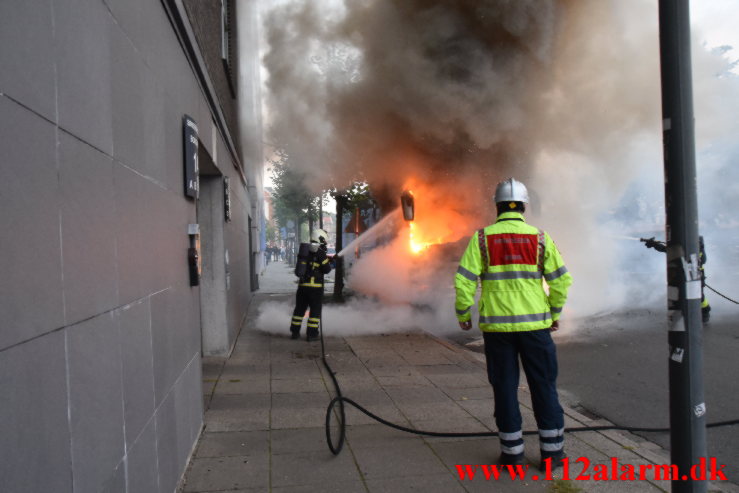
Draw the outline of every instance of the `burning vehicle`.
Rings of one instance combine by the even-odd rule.
[[[487,218],[473,217],[464,211],[463,200],[456,200],[444,191],[442,187],[435,187],[416,180],[408,180],[405,184],[398,206],[346,247],[338,255],[351,258],[347,284],[356,295],[372,298],[387,304],[407,304],[417,308],[427,309],[445,304],[450,312],[453,305],[453,279],[459,258],[473,232],[484,224]],[[370,243],[379,237],[387,238],[385,242],[363,252],[361,258],[352,258],[352,253],[358,245]]]

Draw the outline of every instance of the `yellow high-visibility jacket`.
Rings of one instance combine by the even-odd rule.
[[[455,278],[456,299],[455,308],[459,322],[469,321],[471,317],[470,310],[475,300],[478,278],[482,284],[482,293],[479,301],[480,329],[484,331],[497,332],[531,331],[550,327],[553,321],[558,320],[567,297],[567,292],[572,279],[556,246],[548,234],[524,222],[523,214],[516,212],[504,212],[498,216],[497,222],[483,229],[482,247],[479,233],[473,235],[461,259]],[[543,285],[544,278],[549,288],[548,296]]]

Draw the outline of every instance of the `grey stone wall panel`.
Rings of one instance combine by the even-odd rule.
[[[170,392],[158,408],[156,415],[158,476],[159,492],[174,492],[186,465],[179,461],[177,427],[177,410],[175,406],[174,394]]]
[[[113,144],[115,158],[133,169],[163,184],[166,180],[166,168],[162,165],[165,160],[164,151],[164,93],[152,72],[145,64],[143,58],[120,29],[113,29],[111,38],[112,64]]]
[[[68,356],[70,411],[75,492],[99,491],[112,475],[124,456],[124,429],[122,375],[118,320],[114,313],[107,313],[66,329]]]
[[[98,491],[101,493],[128,493],[127,486],[126,469],[126,465],[124,461],[121,461],[113,471],[108,479],[104,483]]]
[[[53,49],[54,44],[52,24],[52,6],[50,0],[41,0],[32,2],[0,2],[0,68],[0,92],[8,95],[32,109],[51,121],[56,121],[55,79]]]
[[[119,304],[124,305],[148,295],[144,288],[144,278],[149,272],[156,271],[155,260],[145,241],[145,230],[155,227],[150,222],[149,213],[149,194],[162,193],[163,189],[120,163],[114,161],[113,170],[115,209],[116,217],[115,221],[117,253],[117,267]]]
[[[182,475],[186,466],[187,460],[195,445],[202,423],[202,396],[196,387],[201,381],[201,371],[199,358],[195,358],[173,387],[157,410],[156,420],[157,436],[157,452],[159,471],[159,483],[160,491],[165,492],[173,491]]]
[[[152,417],[134,443],[129,445],[127,452],[128,473],[127,477],[128,493],[147,492],[159,492],[158,481],[158,466],[157,447],[155,419]]]
[[[160,42],[162,36],[172,37],[176,36],[169,24],[169,20],[160,1],[144,0],[104,0],[121,29],[132,42],[138,51],[145,59],[149,67],[155,66],[158,62],[158,55],[156,48]]]
[[[154,366],[155,398],[155,405],[159,406],[169,393],[193,356],[199,353],[199,310],[193,304],[198,303],[197,291],[187,287],[173,288],[157,294],[151,297],[153,350],[155,355]]]
[[[105,4],[100,0],[55,0],[54,5],[56,40],[55,56],[57,61],[59,124],[68,131],[109,155],[113,155],[111,80],[111,66],[110,31],[115,28],[112,18]]]
[[[117,312],[120,322],[120,332],[124,410],[126,442],[129,447],[133,444],[153,415],[154,409],[153,355],[151,333],[151,320],[149,298],[137,303],[126,306]]]
[[[68,325],[117,307],[115,223],[115,207],[113,189],[113,167],[111,158],[66,133],[61,132],[59,144],[59,168],[62,205],[62,244],[66,319]]]
[[[64,331],[59,331],[0,353],[0,392],[4,397],[0,410],[0,475],[3,491],[14,492],[72,492],[72,480],[68,411]]]
[[[187,249],[189,245],[188,224],[196,223],[195,205],[188,200],[184,196],[174,192],[158,193],[153,199],[156,205],[149,210],[150,216],[155,220],[153,229],[146,231],[147,242],[151,240],[150,246],[153,250],[157,264],[157,278],[149,278],[150,286],[152,292],[168,287],[189,287],[189,279],[187,259]]]
[[[193,450],[202,427],[203,419],[202,395],[198,388],[202,380],[202,366],[200,357],[196,355],[185,370],[173,389],[174,406],[177,411],[176,416],[177,456],[181,464],[185,464]]]
[[[173,29],[160,0],[151,1],[145,0],[154,4],[161,10],[162,20],[153,31],[147,31],[148,45],[141,50],[149,67],[167,94],[174,94],[201,97],[197,80],[176,34]],[[134,44],[140,44],[141,40],[134,40]],[[127,2],[127,0],[115,0],[118,1]],[[193,108],[187,108],[191,113]]]
[[[53,125],[5,97],[0,96],[0,153],[2,160],[0,167],[0,227],[3,253],[0,257],[0,270],[3,274],[3,280],[0,284],[0,318],[2,325],[0,332],[0,349],[63,326],[64,322],[60,244],[58,173],[56,167],[56,137]]]

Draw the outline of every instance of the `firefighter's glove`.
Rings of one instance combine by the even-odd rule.
[[[471,321],[463,321],[465,322],[460,321],[459,324],[460,328],[463,330],[470,330],[472,326]]]

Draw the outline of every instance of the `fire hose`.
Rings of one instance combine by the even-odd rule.
[[[626,236],[622,238],[638,240],[645,243],[646,248],[653,248],[658,251],[664,252],[666,249],[666,243],[655,239],[654,237],[650,238],[638,238]],[[735,304],[739,304],[739,302],[731,298],[718,291],[709,285],[704,281],[704,286],[723,298]],[[700,240],[700,245],[701,253],[703,250],[703,238],[701,235]]]
[[[739,302],[736,301],[730,298],[716,290],[706,283],[705,286],[706,287],[723,298],[735,304],[739,304]]]
[[[497,437],[500,432],[440,432],[420,430],[399,425],[386,420],[376,415],[348,397],[343,396],[336,375],[326,359],[325,347],[323,333],[323,322],[321,321],[320,339],[321,345],[321,359],[333,383],[336,395],[330,402],[326,410],[325,428],[328,447],[334,455],[338,455],[342,450],[346,436],[346,426],[345,403],[352,406],[369,417],[382,424],[401,431],[418,435],[438,437]],[[599,426],[589,426],[566,428],[566,432],[578,432],[616,430],[630,432],[669,432],[670,428],[635,427],[614,425],[601,425]],[[338,422],[339,430],[337,443],[333,442],[331,430],[331,417],[338,404]],[[739,424],[739,419],[736,419],[706,424],[706,428],[711,428],[735,425]],[[538,430],[525,430],[522,435],[533,435],[538,434]]]

